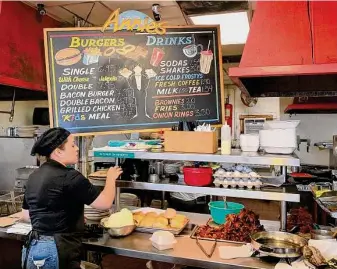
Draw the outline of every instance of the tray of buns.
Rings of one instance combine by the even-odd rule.
[[[141,208],[133,211],[133,216],[137,227],[135,230],[139,232],[148,233],[153,233],[157,231],[168,231],[176,235],[180,234],[185,228],[189,222],[189,220],[186,216],[179,214],[173,209],[162,210],[153,208]]]

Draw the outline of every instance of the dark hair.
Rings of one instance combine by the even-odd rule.
[[[65,146],[65,145],[68,141],[68,137],[61,145],[56,148],[57,149],[59,149],[64,150]],[[50,157],[51,154],[47,156],[37,156],[40,157],[46,157],[47,161],[48,160],[52,159]]]

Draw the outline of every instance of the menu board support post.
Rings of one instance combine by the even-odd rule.
[[[102,33],[100,28],[74,28],[44,29],[49,109],[50,113],[50,123],[52,127],[64,127],[76,135],[84,136],[86,135],[141,132],[148,132],[169,129],[180,121],[196,121],[213,125],[221,125],[224,120],[224,92],[220,32],[219,26],[176,26],[166,28],[165,36],[146,32],[114,31],[107,29]]]

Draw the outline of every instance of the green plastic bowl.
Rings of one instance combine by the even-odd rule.
[[[244,205],[237,203],[231,202],[227,202],[227,207],[225,210],[224,205],[224,201],[213,201],[213,202],[208,203],[211,214],[213,221],[218,224],[224,224],[226,221],[226,216],[229,214],[238,214],[244,207]]]

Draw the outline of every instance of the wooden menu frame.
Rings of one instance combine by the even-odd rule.
[[[54,114],[52,101],[56,102],[52,95],[53,94],[51,85],[50,80],[51,79],[49,67],[50,65],[49,53],[49,49],[47,37],[47,32],[59,32],[82,31],[101,31],[101,27],[85,27],[81,28],[75,27],[69,28],[44,28],[44,46],[45,58],[46,70],[47,86],[48,98],[49,112],[50,126],[55,128],[54,119]],[[217,52],[219,68],[220,100],[221,119],[220,119],[222,123],[225,122],[225,112],[224,107],[225,103],[224,101],[225,97],[224,88],[224,79],[222,58],[222,54],[220,32],[220,25],[194,25],[192,26],[167,26],[167,29],[194,29],[197,27],[208,29],[206,28],[217,28],[217,46],[218,50]],[[72,135],[79,136],[105,135],[112,134],[121,134],[139,132],[137,133],[148,132],[155,132],[161,130],[167,130],[171,128],[166,127],[161,128],[138,129],[132,130],[133,129],[125,130],[116,130],[97,132],[93,132],[75,133]],[[222,124],[214,124],[213,126],[219,127]]]

